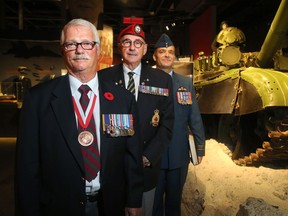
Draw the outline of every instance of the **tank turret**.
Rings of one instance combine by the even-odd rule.
[[[282,44],[288,32],[288,0],[282,0],[260,51],[246,53],[242,51],[242,47],[246,39],[244,34],[241,30],[234,27],[230,27],[220,32],[217,37],[217,42],[221,45],[214,51],[212,56],[205,56],[202,52],[197,60],[194,61],[194,69],[193,80],[197,93],[197,98],[205,126],[207,136],[215,139],[226,144],[231,150],[232,159],[238,164],[244,165],[252,165],[288,160],[288,65],[288,57],[281,52]]]

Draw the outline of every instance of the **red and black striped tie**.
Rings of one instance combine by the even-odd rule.
[[[100,169],[100,156],[98,148],[97,140],[96,135],[96,129],[95,125],[94,116],[92,115],[91,119],[87,128],[81,128],[79,122],[78,125],[78,129],[79,133],[84,130],[86,130],[92,133],[94,137],[93,143],[91,145],[87,146],[83,146],[81,145],[82,154],[83,156],[86,174],[85,179],[90,182],[92,180],[96,177],[98,172]],[[88,106],[90,100],[87,94],[91,90],[89,86],[87,85],[81,85],[78,90],[81,93],[80,102],[84,113],[86,117],[85,113]]]

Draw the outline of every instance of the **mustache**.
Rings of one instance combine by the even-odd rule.
[[[135,52],[127,52],[128,55],[137,55],[139,53]]]
[[[78,55],[74,55],[70,57],[70,60],[90,60],[90,57],[88,55],[84,54],[80,54]]]

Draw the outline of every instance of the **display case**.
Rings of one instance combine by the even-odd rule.
[[[23,84],[20,82],[0,82],[0,137],[16,137],[17,135],[17,131],[18,121],[21,105],[22,107],[23,95]]]

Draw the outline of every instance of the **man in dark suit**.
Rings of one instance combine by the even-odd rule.
[[[144,182],[144,189],[142,209],[142,215],[151,216],[153,207],[154,194],[159,175],[161,158],[162,154],[171,140],[174,117],[172,91],[172,80],[170,76],[164,72],[145,65],[141,64],[141,60],[147,51],[147,45],[145,41],[145,33],[139,25],[131,25],[121,31],[118,37],[118,45],[123,58],[123,64],[119,65],[99,71],[99,77],[111,81],[117,85],[122,86],[129,89],[136,97],[139,114],[140,130],[141,142],[143,150]]]
[[[156,63],[157,68],[161,69],[172,76],[173,84],[174,111],[175,116],[172,140],[165,152],[162,158],[160,177],[156,189],[153,212],[153,216],[181,216],[181,201],[183,188],[187,174],[189,162],[189,134],[191,130],[194,137],[198,158],[198,163],[201,163],[203,157],[205,152],[205,138],[203,125],[196,98],[195,90],[191,78],[185,77],[173,71],[173,63],[175,59],[175,47],[167,34],[163,34],[159,39],[155,45],[155,51],[153,57]]]
[[[35,86],[29,90],[24,100],[17,141],[16,184],[16,212],[20,215],[44,215],[107,216],[140,216],[143,190],[142,153],[139,140],[139,132],[135,98],[129,92],[115,85],[109,85],[100,79],[96,70],[100,50],[98,33],[94,25],[84,19],[75,19],[66,24],[62,30],[60,43],[63,57],[69,74]],[[85,95],[77,90],[82,86],[88,91]],[[78,102],[83,97],[85,102]],[[88,106],[86,111],[82,106]]]

